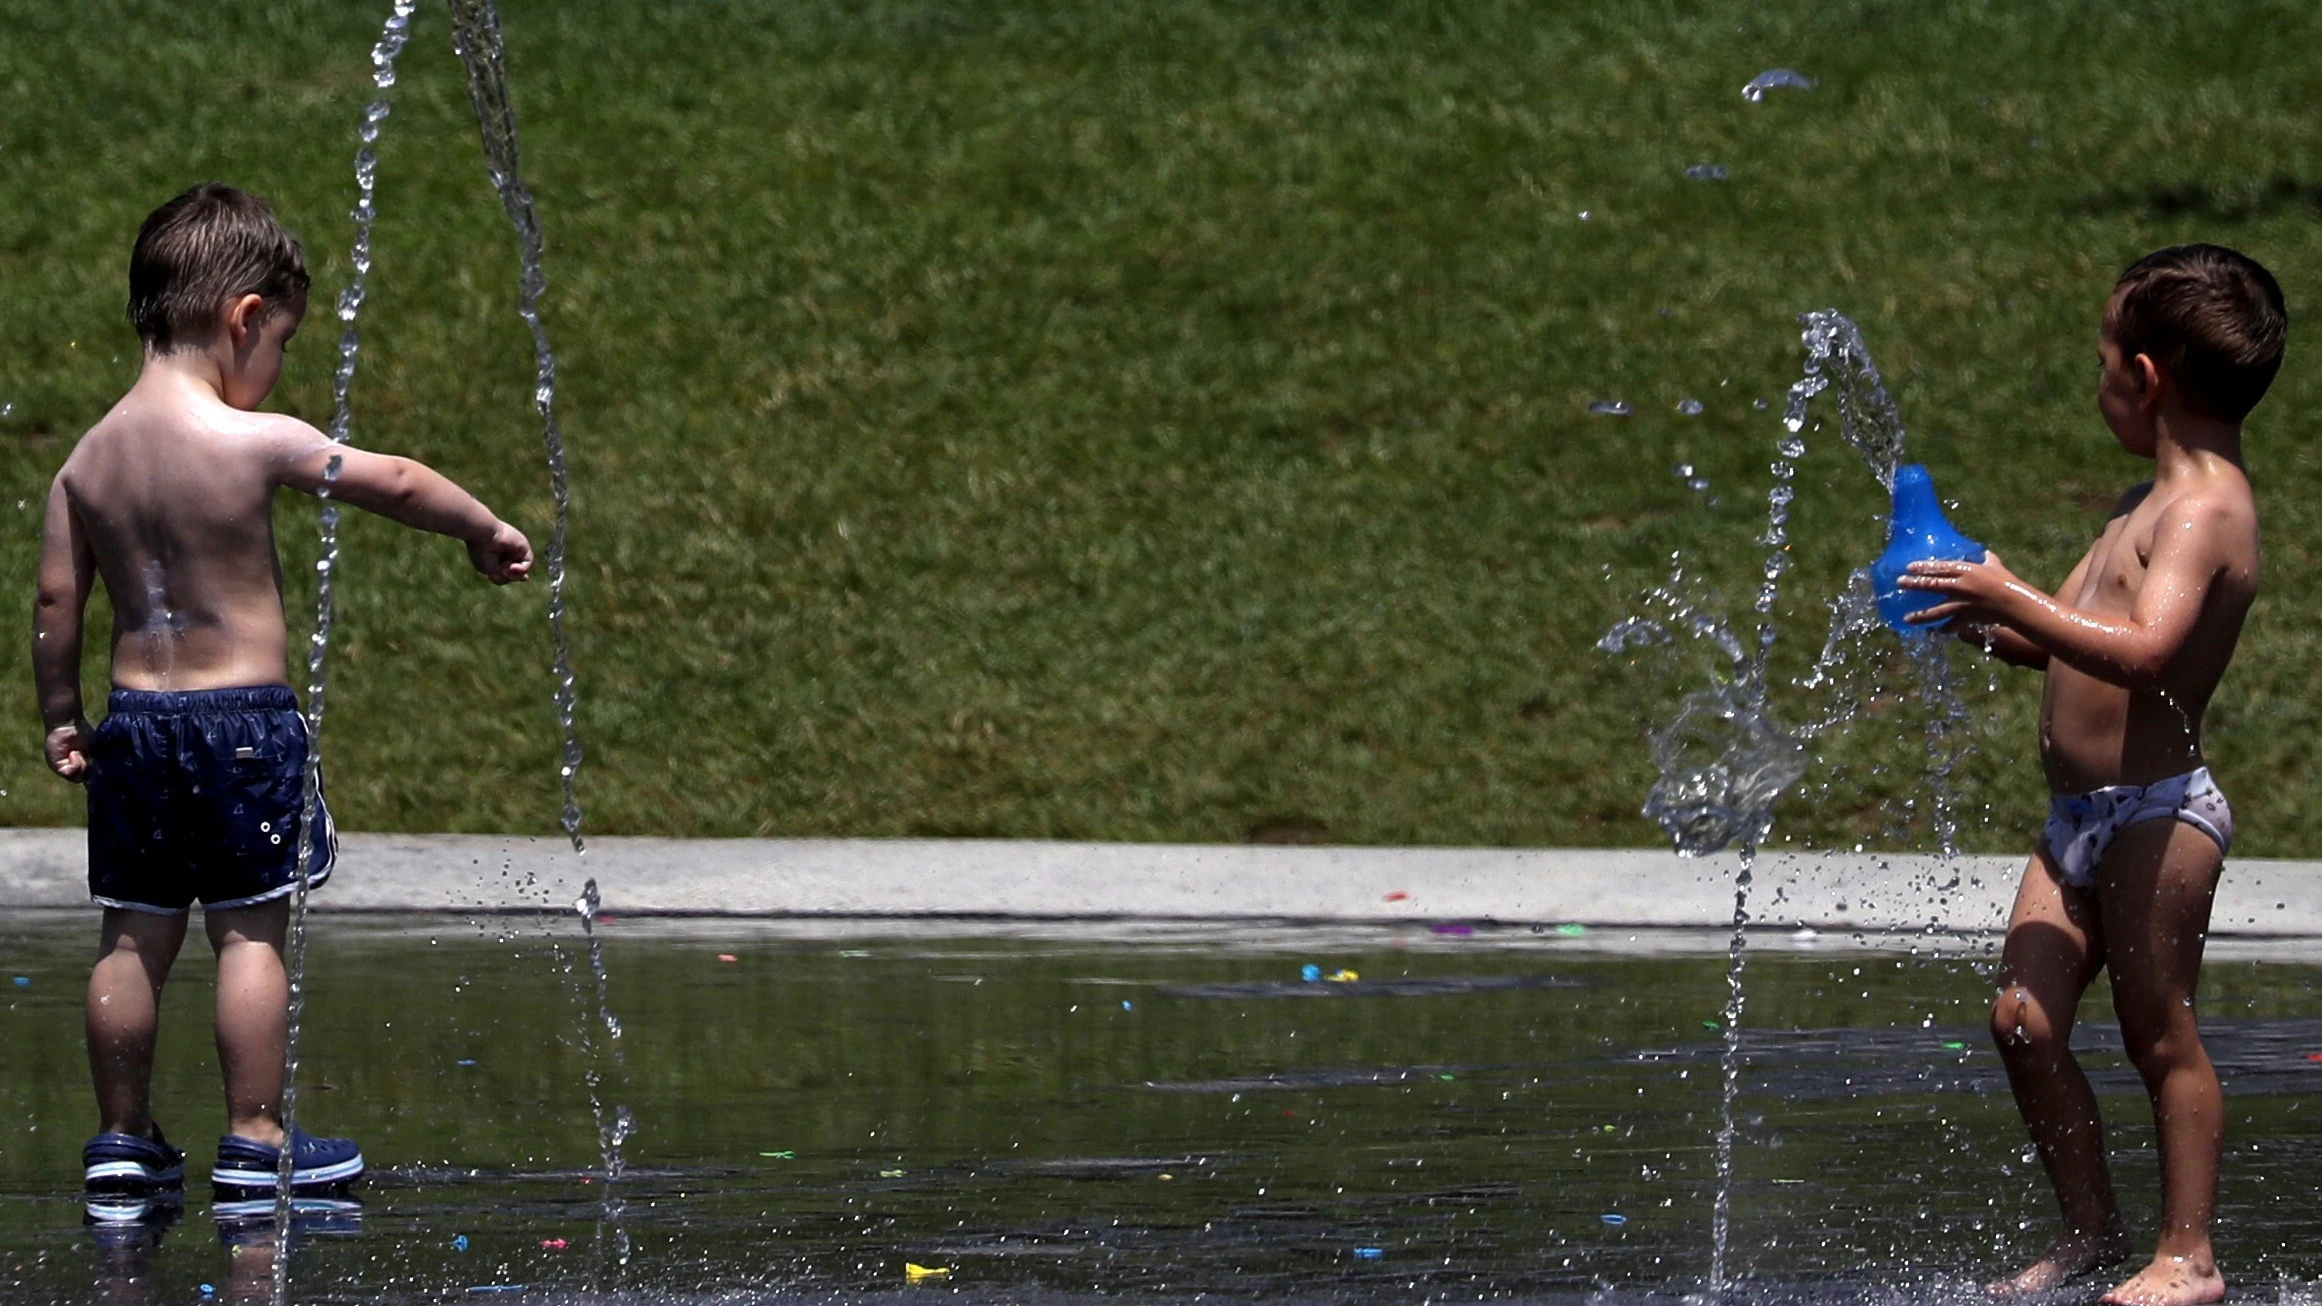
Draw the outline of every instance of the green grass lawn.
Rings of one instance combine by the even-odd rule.
[[[2117,270],[2152,246],[2203,238],[2247,248],[2281,276],[2296,324],[2290,361],[2248,442],[2269,536],[2265,594],[2211,721],[2213,757],[2251,854],[2322,853],[2315,701],[2322,469],[2309,416],[2322,388],[2304,333],[2322,275],[2322,11],[2303,3],[1684,3],[1583,5],[1070,0],[645,5],[507,0],[510,71],[545,229],[577,494],[573,580],[592,831],[684,835],[953,835],[1450,844],[1645,844],[1643,727],[1692,684],[1592,649],[1678,549],[1745,612],[1781,394],[1799,368],[1795,313],[1830,304],[1860,319],[1960,525],[2052,584],[2142,465],[2115,450],[2093,411],[2095,319]],[[270,195],[308,244],[322,304],[345,281],[352,152],[381,4],[0,3],[0,476],[0,566],[27,608],[41,493],[75,437],[133,377],[137,343],[121,317],[127,247],[144,212],[187,183],[215,175]],[[335,804],[349,829],[555,830],[555,745],[541,590],[492,591],[448,544],[363,519],[348,526],[327,740]],[[444,12],[423,8],[381,149],[378,254],[356,395],[356,441],[431,461],[544,539],[548,507],[508,230],[483,173]],[[1883,693],[1783,808],[1782,831],[1816,845],[1922,845],[1916,708],[1892,666]],[[1883,503],[1851,454],[1825,433],[1802,464],[1778,667],[1793,676],[1820,643],[1825,599],[1878,548]],[[1979,749],[1960,770],[1970,847],[2020,847],[2043,802],[2030,731],[2036,679],[1970,680]],[[78,794],[43,775],[20,616],[0,676],[16,746],[0,752],[0,825],[76,822]],[[333,331],[316,312],[276,404],[325,419]],[[1740,85],[1779,64],[1821,85],[1747,105]],[[311,511],[286,501],[278,518],[295,575],[312,551]],[[1682,460],[1713,481],[1714,505],[1671,472]],[[1590,417],[1590,400],[1619,397],[1635,416]]]

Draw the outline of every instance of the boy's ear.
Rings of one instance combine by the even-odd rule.
[[[2138,353],[2129,360],[2129,368],[2136,379],[2138,391],[2138,406],[2149,410],[2158,408],[2161,400],[2164,374],[2150,354]]]
[[[229,301],[221,315],[221,321],[228,331],[230,343],[237,352],[250,346],[252,335],[265,320],[265,301],[262,296],[253,293],[243,295]]]

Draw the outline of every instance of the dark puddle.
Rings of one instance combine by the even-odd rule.
[[[740,922],[606,927],[640,1125],[624,1184],[629,1264],[611,1254],[566,980],[534,923],[376,931],[325,919],[316,941],[308,1059],[319,1128],[357,1136],[376,1167],[360,1212],[296,1233],[294,1300],[312,1302],[965,1303],[1498,1301],[1687,1306],[1707,1267],[1722,939],[1634,955],[1519,936],[1274,931],[1261,941],[1190,931],[1147,939],[785,933]],[[2037,1249],[2052,1217],[1981,1024],[1991,984],[1974,962],[1825,948],[1753,959],[1735,1212],[1742,1303],[1848,1306],[1972,1300],[1980,1277]],[[172,1225],[84,1227],[76,1155],[89,1124],[78,996],[89,942],[76,926],[0,933],[17,985],[0,1019],[0,1303],[251,1301],[273,1232],[215,1220],[198,1145],[183,1215]],[[2215,961],[2204,974],[2204,1021],[2232,1111],[2218,1237],[2227,1271],[2258,1300],[2298,1302],[2322,1270],[2322,1067],[2322,972],[2304,964]],[[203,962],[190,956],[167,998],[155,1098],[173,1135],[199,1144],[217,1109]],[[2102,1095],[2131,1222],[2152,1228],[2150,1118],[2096,993],[2079,1035]],[[1360,980],[1306,983],[1306,965]]]

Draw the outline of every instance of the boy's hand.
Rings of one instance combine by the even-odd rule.
[[[498,521],[489,534],[469,541],[467,546],[470,559],[477,570],[495,584],[503,585],[527,580],[533,561],[533,552],[530,543],[522,533],[504,521]]]
[[[2002,605],[2009,595],[2022,589],[2024,584],[2004,564],[1997,553],[1988,551],[1980,564],[1949,559],[1913,562],[1897,583],[1903,589],[1935,592],[1948,600],[1910,614],[1905,620],[1915,625],[1946,625],[1957,621],[1964,627],[2005,624]]]
[[[49,730],[44,743],[47,763],[58,776],[73,783],[84,783],[88,777],[92,730],[86,721],[76,718],[72,723]]]

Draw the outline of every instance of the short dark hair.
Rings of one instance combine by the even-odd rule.
[[[2195,405],[2228,420],[2240,421],[2261,400],[2278,371],[2284,351],[2287,317],[2282,292],[2275,278],[2256,261],[2232,249],[2212,244],[2185,244],[2162,249],[2137,261],[2120,276],[2107,323],[2124,358],[2145,353],[2169,373]]]
[[[154,210],[141,226],[130,259],[127,315],[147,347],[158,354],[193,345],[215,328],[221,308],[246,293],[262,296],[269,313],[305,295],[311,284],[299,242],[280,226],[266,200],[222,183],[206,182],[194,185]]]

